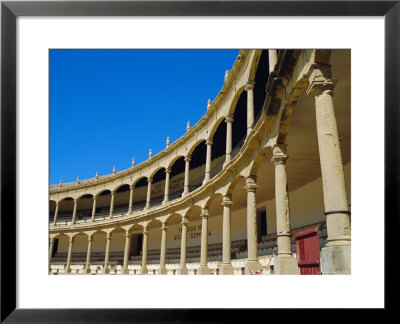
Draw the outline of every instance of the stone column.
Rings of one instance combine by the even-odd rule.
[[[184,158],[185,162],[185,174],[184,185],[184,189],[183,196],[187,195],[189,192],[189,174],[191,157],[187,156]]]
[[[188,273],[186,265],[186,260],[187,240],[187,228],[188,222],[187,218],[183,218],[182,222],[180,223],[182,224],[181,241],[180,261],[180,266],[178,270],[178,273],[182,275],[187,275]]]
[[[111,241],[111,233],[108,233],[106,237],[106,247],[105,256],[104,269],[103,274],[107,274],[111,272],[110,271],[108,268],[109,262],[110,251]]]
[[[275,166],[275,189],[276,211],[277,233],[278,255],[274,267],[274,274],[297,274],[298,272],[297,259],[292,257],[291,245],[290,220],[290,213],[287,174],[286,171],[286,163],[287,157],[285,144],[278,144],[273,147],[273,155],[271,160]]]
[[[207,151],[206,155],[205,174],[205,178],[203,182],[203,184],[207,183],[210,179],[211,158],[212,150],[212,146],[213,142],[212,139],[208,139],[207,141],[206,139]]]
[[[74,202],[73,212],[72,219],[72,224],[75,224],[76,222],[76,215],[77,209],[78,199],[75,199]]]
[[[54,244],[54,238],[51,237],[50,239],[49,254],[49,272],[51,272],[51,266],[50,266],[51,264],[53,252]]]
[[[147,255],[148,237],[148,229],[145,227],[143,230],[143,235],[142,254],[142,259],[141,272],[142,274],[146,274],[148,273],[147,266]]]
[[[229,163],[231,159],[232,145],[232,127],[233,117],[232,115],[228,115],[227,117],[226,115],[225,121],[227,125],[226,132],[226,149],[225,164]]]
[[[254,124],[254,98],[253,91],[255,82],[253,82],[249,81],[246,85],[245,89],[247,92],[247,134],[251,133],[253,122]]]
[[[166,263],[166,246],[167,232],[167,228],[166,224],[163,224],[161,228],[162,230],[161,244],[160,255],[160,269],[159,273],[162,274],[167,274]]]
[[[85,272],[87,273],[91,273],[90,267],[91,263],[91,254],[92,246],[93,236],[91,235],[89,236],[88,237],[88,243],[87,254],[86,263]]]
[[[256,207],[256,191],[257,187],[256,182],[256,176],[248,176],[246,179],[246,183],[245,188],[247,192],[247,232],[248,254],[248,260],[246,266],[245,273],[250,275],[250,271],[254,272],[262,269],[262,267],[258,260],[257,230]]]
[[[231,264],[231,204],[232,206],[231,196],[225,195],[222,200],[223,212],[223,262],[220,271],[221,275],[234,275],[234,270]]]
[[[170,178],[171,168],[166,168],[166,175],[165,186],[165,190],[163,204],[167,203],[169,200],[169,192]]]
[[[111,192],[111,201],[110,206],[109,219],[111,220],[113,217],[114,206],[115,192],[113,192],[115,191]]]
[[[277,63],[278,58],[277,51],[276,49],[270,49],[268,50],[269,58],[269,72],[271,73],[274,69]]]
[[[127,231],[125,235],[125,240],[124,259],[123,269],[122,273],[125,274],[129,274],[129,270],[128,268],[129,262],[130,246],[131,238],[131,234]]]
[[[309,75],[309,80],[310,84],[307,90],[307,94],[315,96],[317,133],[322,177],[324,201],[328,236],[326,246],[321,250],[322,270],[323,274],[351,274],[351,232],[350,213],[347,198],[341,152],[333,101],[333,90],[334,86],[331,76],[330,64],[314,64],[311,68]]]
[[[201,212],[202,221],[201,240],[201,250],[200,269],[199,274],[204,275],[208,275],[210,271],[207,265],[208,251],[208,219],[209,213],[207,208],[203,208]]]
[[[145,210],[150,209],[151,197],[151,190],[152,178],[148,178],[148,186],[147,190],[146,203]]]
[[[54,216],[53,225],[56,225],[58,214],[59,208],[59,204],[57,201],[56,206],[55,212]]]
[[[130,193],[129,200],[128,213],[129,215],[132,214],[133,200],[134,185],[130,185]]]
[[[94,222],[95,220],[96,208],[97,196],[93,196],[93,202],[92,211],[91,222]]]
[[[71,264],[72,254],[73,247],[74,237],[69,237],[69,246],[68,250],[67,263],[65,268],[64,273],[67,274],[71,273],[71,267],[70,269]]]

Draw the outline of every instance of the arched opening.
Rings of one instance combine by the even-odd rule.
[[[130,192],[130,185],[128,184],[123,184],[116,189],[115,192],[113,217],[120,217],[126,214],[128,211]]]
[[[176,199],[181,197],[184,189],[184,181],[185,163],[184,158],[185,157],[181,156],[172,164],[171,169],[170,178],[170,182],[169,191],[170,189],[169,197],[169,201]]]
[[[136,183],[134,185],[133,202],[132,207],[132,212],[136,212],[141,211],[145,208],[146,204],[147,191],[148,181],[147,177],[143,177],[139,179],[138,179]]]
[[[206,151],[207,151],[206,146],[206,141],[201,141],[192,152],[191,157],[189,172],[189,192],[193,191],[202,185],[205,175]]]
[[[165,168],[161,168],[155,173],[153,177],[153,181],[151,187],[151,196],[150,207],[154,207],[162,204],[163,200],[164,200],[165,186],[166,175]]]
[[[52,200],[50,200],[49,203],[49,223],[53,223],[54,221],[55,212],[56,208],[56,201]]]
[[[105,219],[109,216],[111,200],[111,191],[109,190],[102,190],[97,196],[96,208],[95,213],[95,220],[100,220]]]
[[[208,248],[207,246],[208,254],[208,262],[218,261],[222,261],[222,243],[223,239],[222,235],[222,220],[223,222],[222,213],[223,210],[221,205],[222,201],[222,195],[218,193],[213,195],[212,195],[208,201],[206,206],[209,212],[208,223]]]
[[[210,175],[210,179],[212,178],[222,170],[225,161],[226,147],[226,132],[227,128],[226,123],[222,120],[218,126],[213,136],[213,142],[211,152],[211,160]]]
[[[130,229],[131,234],[130,247],[129,259],[129,263],[137,266],[142,264],[141,263],[142,258],[143,238],[143,226],[136,224]]]
[[[269,76],[269,57],[268,50],[262,50],[262,52],[258,64],[254,80],[255,81],[254,88],[254,119],[253,128],[261,116],[263,106],[265,101],[266,95],[266,86]]]
[[[162,223],[158,220],[154,220],[149,223],[147,227],[148,229],[148,242],[147,261],[147,265],[157,265],[160,263],[160,259],[161,235],[161,227]],[[152,266],[148,267],[149,273],[151,273],[153,269],[154,270]]]
[[[66,225],[67,223],[72,221],[73,210],[74,206],[74,199],[71,197],[67,197],[60,201],[59,202],[59,207],[57,219],[57,224],[62,225]]]
[[[167,227],[168,225],[166,244],[167,244],[166,257],[166,264],[179,264],[180,260],[181,237],[182,225],[181,226],[182,216],[179,214],[171,214],[166,221]]]
[[[186,217],[188,218],[187,233],[187,249],[186,253],[187,259],[187,263],[196,263],[200,262],[201,244],[201,218],[200,214],[201,212],[201,208],[195,205],[187,212]]]
[[[233,117],[232,130],[232,147],[231,158],[233,159],[237,154],[240,150],[243,145],[247,135],[247,95],[245,91],[243,91],[240,96],[235,108]]]
[[[92,211],[93,203],[93,195],[89,194],[88,194],[81,196],[77,201],[77,206],[76,217],[75,221],[78,223],[86,222],[91,220]]]

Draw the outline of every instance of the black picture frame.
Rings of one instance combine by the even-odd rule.
[[[201,309],[95,309],[16,309],[16,302],[16,135],[16,17],[21,16],[384,16],[385,24],[385,180],[385,309],[391,309],[394,302],[390,298],[390,290],[395,287],[391,282],[398,282],[387,256],[395,256],[393,238],[397,238],[399,233],[399,161],[400,149],[399,145],[400,69],[400,1],[218,1],[126,1],[1,1],[1,224],[1,254],[0,259],[1,283],[1,322],[10,323],[111,323],[135,323],[162,322],[166,323],[235,322],[244,310],[219,309],[212,311]],[[265,310],[253,310],[246,310],[251,313],[253,318],[265,319]],[[383,158],[374,155],[372,147],[371,152],[364,152],[371,158]],[[371,66],[371,82],[373,82],[373,66]],[[266,306],[268,297],[266,292]]]

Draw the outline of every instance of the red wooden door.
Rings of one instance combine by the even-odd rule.
[[[296,248],[296,253],[301,276],[302,275],[321,275],[320,266],[320,247],[318,233],[318,227],[310,229],[295,234]]]

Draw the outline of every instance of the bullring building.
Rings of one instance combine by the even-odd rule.
[[[350,50],[306,50],[241,50],[230,71],[226,71],[224,83],[216,98],[208,103],[204,116],[193,126],[188,125],[185,134],[173,143],[167,140],[165,149],[154,156],[150,151],[148,160],[124,170],[75,182],[50,185],[49,220],[49,274],[119,274],[214,275],[339,274],[351,274],[351,254],[350,173],[351,169],[350,96]]]

